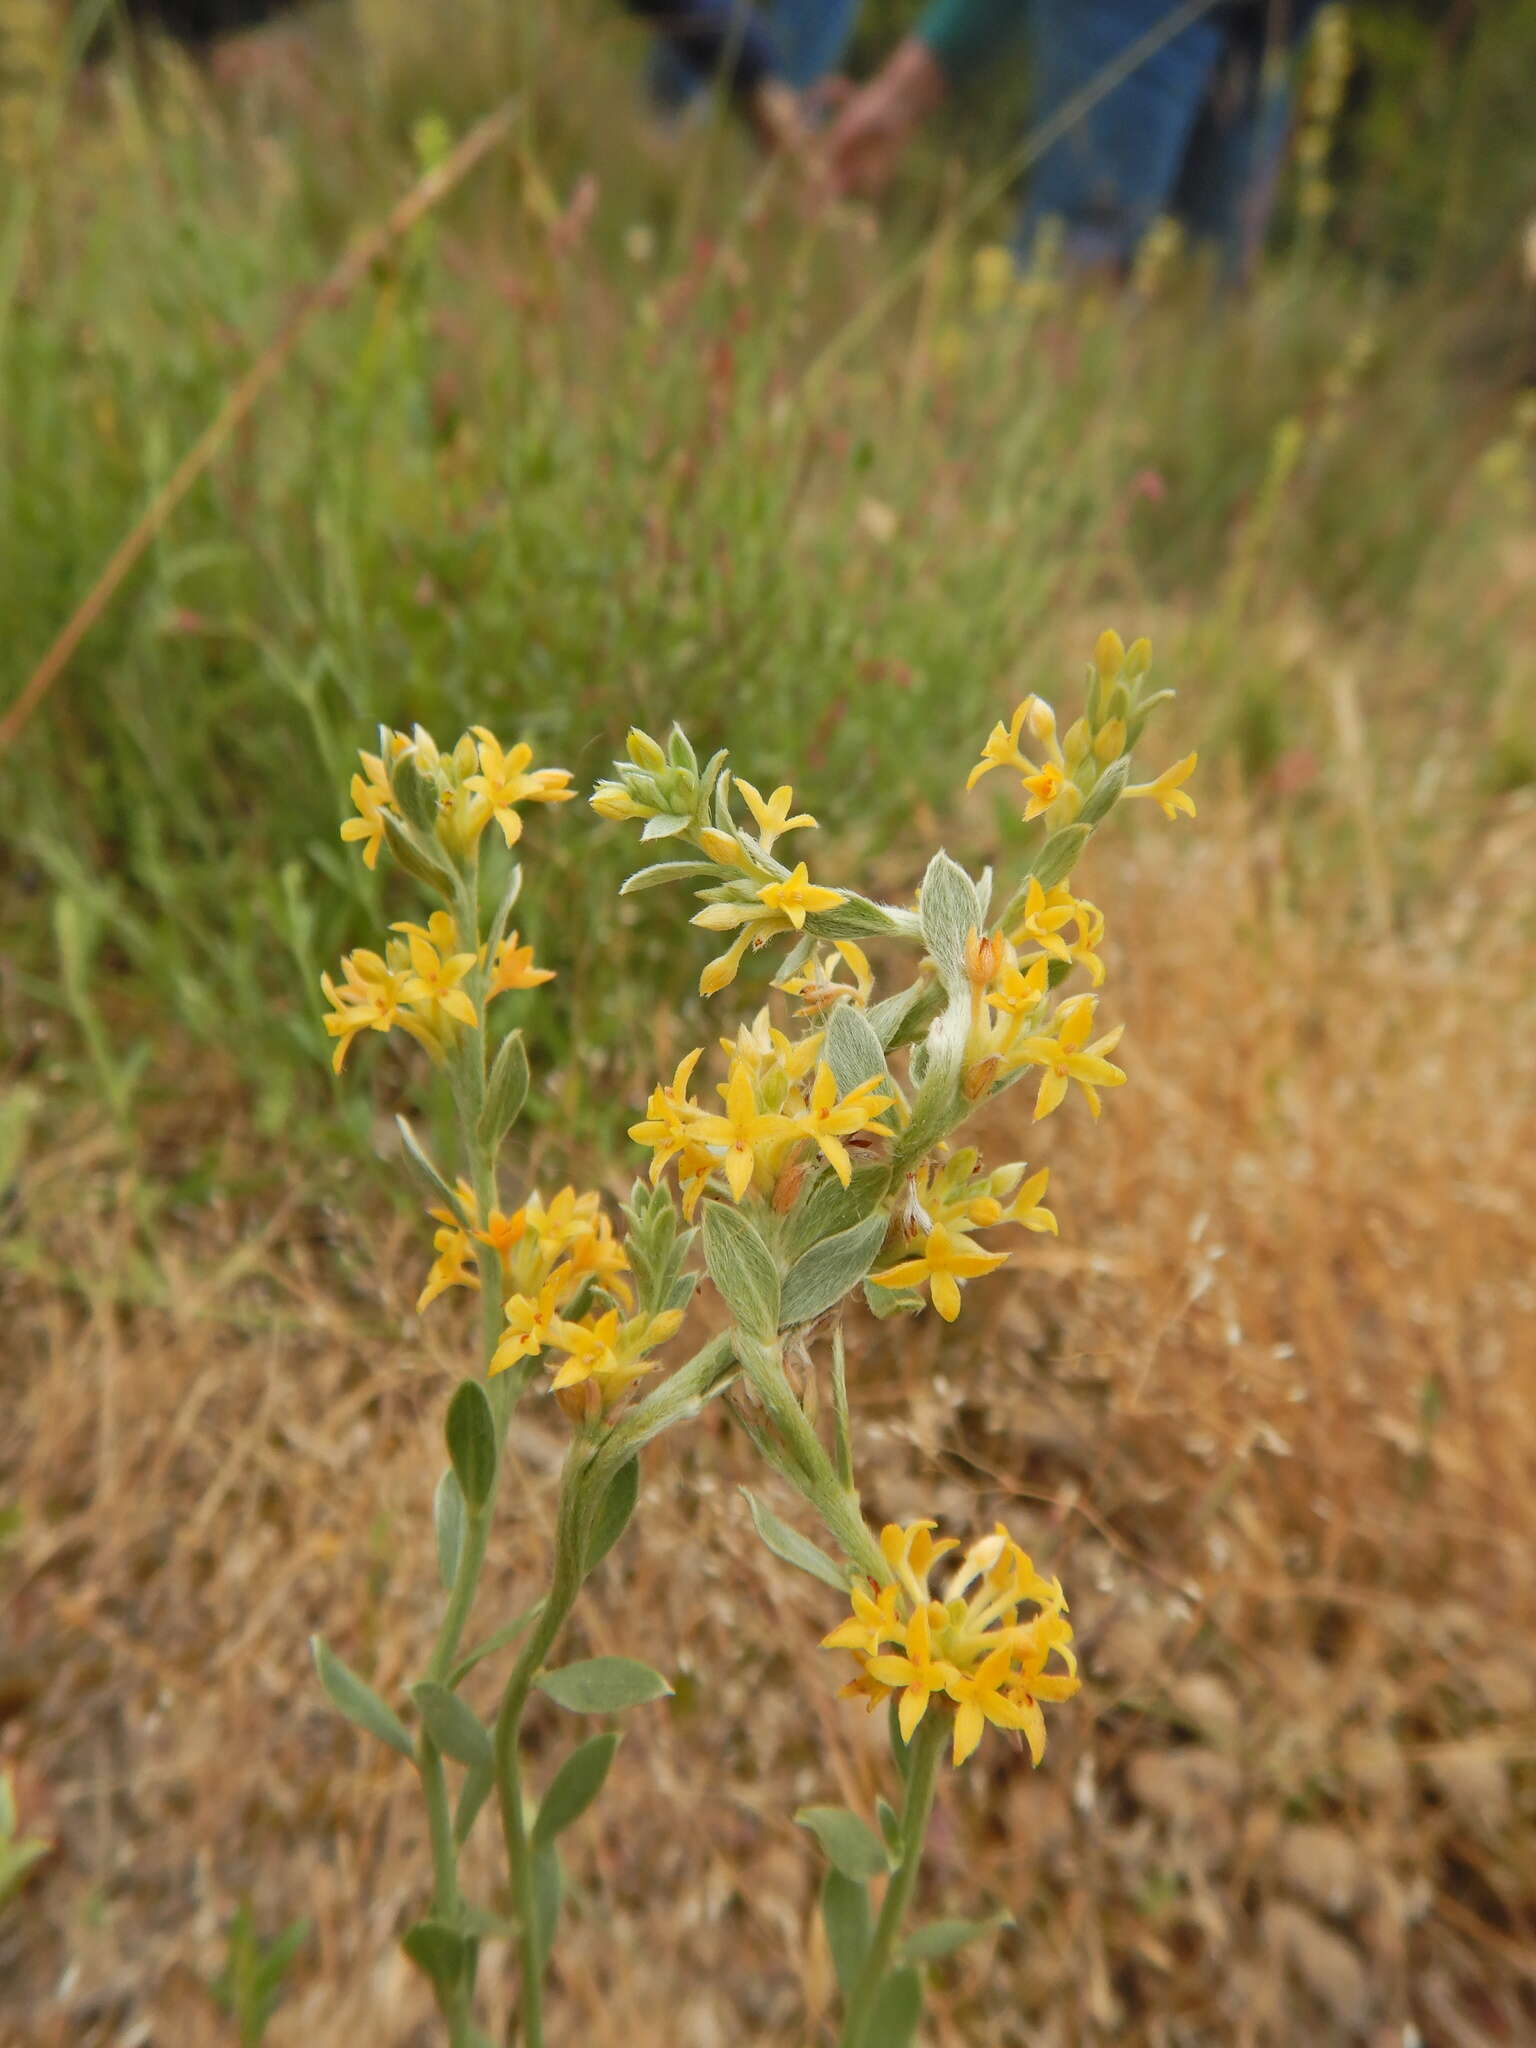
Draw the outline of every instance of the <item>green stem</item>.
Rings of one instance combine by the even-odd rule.
[[[582,1512],[586,1497],[587,1447],[577,1440],[568,1457],[561,1486],[554,1571],[539,1622],[523,1647],[504,1690],[493,1733],[493,1751],[497,1792],[517,1921],[523,2048],[542,2048],[542,1995],[544,1962],[536,1919],[533,1861],[526,1823],[520,1752],[521,1720],[534,1679],[570,1613],[581,1588],[587,1517]]]
[[[780,1350],[738,1331],[735,1342],[749,1382],[777,1430],[783,1449],[789,1454],[781,1469],[815,1510],[851,1563],[883,1584],[891,1574],[865,1519],[855,1490],[841,1483],[825,1448],[788,1384]]]
[[[868,1954],[848,2002],[839,2048],[879,2048],[879,2044],[867,2041],[867,2032],[878,1996],[887,1976],[920,1867],[936,1785],[939,1759],[948,1728],[947,1719],[935,1709],[927,1713],[910,1746],[905,1800],[900,1823],[901,1858],[888,1884]]]

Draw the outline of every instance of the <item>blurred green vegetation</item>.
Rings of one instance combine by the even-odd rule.
[[[842,853],[876,858],[901,887],[903,826],[917,803],[950,810],[981,735],[1028,687],[1054,692],[1106,624],[1153,635],[1160,671],[1184,693],[1167,731],[1235,775],[1306,820],[1328,796],[1336,670],[1357,676],[1406,888],[1461,797],[1531,779],[1531,654],[1512,632],[1532,565],[1531,287],[1520,274],[1525,114],[1536,92],[1536,4],[1480,9],[1459,34],[1382,6],[1360,16],[1371,89],[1337,148],[1342,180],[1324,232],[1286,231],[1251,297],[1225,305],[1181,257],[1119,299],[1075,292],[1043,274],[995,306],[973,257],[1003,216],[968,217],[953,128],[904,180],[883,235],[814,212],[725,125],[658,137],[636,105],[636,35],[605,10],[465,4],[450,38],[400,0],[313,15],[276,76],[227,106],[177,57],[100,69],[57,117],[58,136],[0,198],[0,700],[12,700],[121,537],[302,292],[465,124],[506,93],[524,98],[518,137],[307,334],[274,390],[187,499],[0,766],[7,1078],[133,1122],[169,1107],[190,1148],[248,1103],[260,1128],[352,1147],[367,1140],[363,1090],[332,1090],[317,1012],[320,968],[381,927],[387,896],[336,838],[354,751],[382,720],[453,734],[481,720],[591,784],[633,720],[729,746],[754,781],[793,780]],[[553,1119],[624,1084],[697,974],[673,903],[614,904],[625,838],[579,808],[530,818],[522,930],[563,977],[531,1010]],[[980,798],[976,831],[1006,835],[1008,820]]]

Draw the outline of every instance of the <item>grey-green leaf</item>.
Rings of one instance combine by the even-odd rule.
[[[816,1244],[847,1229],[873,1212],[889,1185],[889,1170],[884,1161],[855,1167],[845,1190],[830,1169],[818,1176],[787,1218],[782,1244],[786,1258],[793,1262]]]
[[[665,1678],[648,1666],[633,1659],[605,1656],[572,1663],[540,1674],[534,1683],[558,1704],[576,1712],[613,1712],[671,1695],[674,1690]]]
[[[401,1945],[406,1954],[425,1974],[444,1998],[448,1997],[468,1969],[469,1939],[457,1929],[443,1921],[425,1920],[415,1924],[403,1937]]]
[[[871,1941],[871,1912],[866,1885],[850,1880],[834,1867],[829,1867],[821,1890],[821,1911],[839,1987],[845,1998],[851,1994],[865,1962]]]
[[[812,1247],[789,1271],[783,1283],[779,1315],[783,1326],[809,1321],[838,1303],[866,1275],[887,1235],[888,1218],[879,1211],[850,1228]]]
[[[472,1766],[466,1773],[462,1782],[454,1817],[454,1839],[461,1845],[467,1838],[475,1821],[494,1788],[494,1772],[492,1766],[488,1764],[484,1766]]]
[[[414,1756],[414,1745],[405,1726],[379,1695],[332,1652],[319,1635],[311,1637],[311,1646],[320,1682],[331,1701],[343,1715],[408,1758]]]
[[[434,1495],[433,1513],[436,1550],[440,1581],[445,1590],[451,1589],[456,1577],[465,1534],[466,1516],[463,1494],[456,1475],[451,1466],[443,1472]]]
[[[670,883],[718,873],[715,864],[704,860],[681,860],[655,863],[633,873],[622,885],[619,892],[621,896],[627,896]]]
[[[795,1821],[815,1834],[830,1862],[848,1878],[862,1882],[885,1874],[890,1867],[886,1848],[880,1837],[858,1816],[846,1808],[831,1806],[815,1806],[800,1809],[795,1816]]]
[[[477,1122],[476,1134],[480,1144],[493,1153],[523,1109],[530,1085],[530,1071],[522,1033],[519,1029],[511,1032],[501,1043],[488,1078],[483,1106]]]
[[[981,929],[982,919],[980,904],[975,885],[963,869],[941,850],[932,857],[920,892],[919,913],[924,941],[952,999],[966,984],[965,945],[970,933]]]
[[[473,1511],[485,1506],[494,1486],[498,1457],[495,1424],[488,1396],[479,1380],[468,1379],[460,1384],[450,1402],[445,1425],[447,1448],[468,1508]]]
[[[1121,795],[1127,783],[1131,764],[1129,755],[1123,755],[1105,769],[1085,799],[1076,822],[1080,825],[1095,826],[1106,817]]]
[[[709,1199],[704,1205],[702,1233],[705,1261],[711,1278],[739,1325],[762,1342],[772,1343],[778,1329],[779,1277],[771,1252],[748,1219],[728,1203]]]
[[[535,1848],[552,1841],[584,1812],[600,1792],[620,1739],[616,1732],[598,1735],[582,1745],[563,1762],[540,1806],[533,1832]]]
[[[910,2048],[921,2016],[922,2002],[921,1980],[917,1969],[907,1966],[898,1969],[886,1978],[876,1999],[864,2039],[873,2044],[878,2043],[880,2048]]]
[[[1062,828],[1049,836],[1040,847],[1030,865],[1030,874],[1044,888],[1048,889],[1063,881],[1076,862],[1093,829],[1093,825],[1077,822]]]
[[[833,1008],[827,1019],[823,1053],[841,1094],[847,1094],[867,1080],[886,1077],[887,1069],[882,1042],[864,1013],[851,1002],[841,1001]]]
[[[759,1536],[776,1556],[846,1595],[851,1576],[804,1536],[782,1521],[744,1486],[741,1491],[746,1500]]]
[[[587,1536],[586,1570],[590,1573],[620,1538],[631,1516],[638,1496],[639,1476],[638,1459],[630,1458],[616,1472],[594,1514]]]
[[[971,1941],[1012,1923],[1011,1916],[1003,1913],[984,1919],[949,1919],[937,1921],[908,1935],[902,1945],[903,1959],[913,1963],[932,1962],[951,1955]]]
[[[410,1692],[431,1740],[443,1754],[471,1767],[483,1769],[492,1763],[491,1738],[468,1705],[439,1682],[424,1681],[411,1686]]]
[[[547,1960],[554,1941],[563,1891],[563,1876],[557,1850],[552,1843],[546,1843],[535,1853],[533,1864],[534,1917],[535,1936],[541,1960]]]

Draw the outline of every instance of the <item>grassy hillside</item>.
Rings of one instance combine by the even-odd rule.
[[[421,1574],[456,1312],[413,1317],[427,1240],[376,1159],[412,1068],[389,1047],[338,1087],[317,1020],[319,970],[403,906],[337,840],[351,758],[379,721],[516,730],[590,785],[635,721],[724,745],[762,787],[792,780],[849,865],[909,893],[936,838],[973,866],[1018,854],[1013,810],[961,785],[985,732],[1029,688],[1061,689],[1106,624],[1153,637],[1173,751],[1201,750],[1199,824],[1146,823],[1094,861],[1133,1080],[1098,1128],[1072,1125],[1061,1234],[977,1323],[857,1332],[875,1512],[1012,1520],[1072,1586],[1088,1682],[1035,1777],[999,1760],[948,1799],[935,1891],[1007,1899],[1019,1923],[937,1975],[934,2043],[1518,2041],[1533,2027],[1532,1539],[1536,669],[1536,428],[1515,146],[1536,74],[1531,6],[1482,11],[1457,45],[1385,8],[1361,27],[1376,92],[1337,146],[1338,188],[1318,219],[1295,207],[1251,295],[1225,304],[1179,252],[1152,250],[1131,293],[1000,278],[982,140],[940,134],[880,220],[818,208],[724,127],[656,135],[635,108],[636,36],[600,10],[466,5],[449,36],[391,0],[310,15],[231,84],[166,55],[12,103],[0,237],[0,716],[255,354],[345,251],[495,100],[517,96],[512,137],[303,334],[0,759],[0,1293],[11,1338],[0,1374],[0,1758],[15,1760],[25,1821],[58,1845],[0,1917],[0,2038],[39,2043],[232,2040],[206,1992],[240,1898],[263,1930],[312,1921],[272,2042],[427,2041],[427,1997],[391,1945],[412,1906],[423,1851],[409,1790],[325,1714],[304,1643],[319,1625],[385,1688],[414,1671],[431,1626]],[[624,1649],[642,1628],[680,1679],[676,1703],[635,1734],[580,1852],[555,2039],[800,2047],[832,1996],[794,1804],[870,1793],[875,1760],[820,1667],[821,1608],[753,1546],[735,1490],[749,1456],[721,1421],[647,1470],[652,1511],[609,1565],[589,1648]],[[539,837],[522,926],[560,979],[534,1010],[538,1168],[625,1185],[639,1156],[621,1134],[655,1074],[761,999],[750,979],[706,1009],[691,993],[708,944],[652,896],[618,907],[619,838],[575,804]],[[517,1444],[535,1547],[563,1427],[540,1411]],[[496,1559],[489,1603],[511,1609],[532,1559]]]

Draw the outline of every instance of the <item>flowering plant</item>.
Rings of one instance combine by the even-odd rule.
[[[481,1363],[449,1400],[435,1518],[444,1603],[437,1641],[406,1720],[317,1639],[318,1672],[336,1706],[415,1763],[428,1809],[434,1864],[431,1911],[405,1935],[405,1949],[430,1978],[455,2048],[485,2041],[476,2021],[479,1942],[493,1933],[516,1939],[519,2039],[536,2048],[562,1889],[557,1839],[600,1792],[619,1738],[605,1731],[575,1747],[534,1805],[525,1784],[521,1726],[534,1689],[575,1714],[613,1714],[671,1691],[663,1676],[629,1657],[548,1663],[587,1577],[622,1534],[638,1498],[638,1453],[654,1438],[722,1396],[760,1455],[816,1512],[835,1558],[747,1496],[757,1531],[775,1554],[838,1590],[850,1611],[825,1639],[856,1664],[845,1694],[887,1708],[901,1806],[879,1805],[879,1829],[841,1807],[801,1812],[829,1858],[821,1903],[843,1997],[842,2048],[901,2048],[920,2022],[923,1964],[987,1923],[948,1922],[904,1935],[943,1749],[961,1766],[991,1727],[1044,1755],[1044,1704],[1069,1699],[1079,1684],[1065,1599],[1000,1524],[933,1576],[957,1543],[924,1520],[874,1533],[861,1508],[845,1354],[844,1311],[858,1293],[877,1317],[932,1308],[953,1323],[970,1286],[1008,1263],[1006,1228],[1055,1233],[1047,1167],[984,1163],[958,1135],[987,1100],[1030,1079],[1037,1122],[1055,1114],[1075,1083],[1093,1116],[1126,1075],[1113,1061],[1121,1029],[1097,1029],[1105,917],[1067,884],[1085,842],[1123,797],[1152,797],[1170,818],[1195,809],[1185,789],[1194,755],[1147,783],[1130,783],[1131,753],[1163,692],[1149,687],[1150,649],[1099,639],[1081,715],[1060,735],[1051,706],[1031,695],[987,739],[970,782],[1000,767],[1016,774],[1038,842],[997,915],[992,882],[936,852],[912,907],[882,903],[780,858],[778,841],[816,827],[785,785],[765,796],[717,754],[703,766],[680,730],[664,746],[640,730],[590,801],[602,818],[633,822],[668,854],[631,874],[622,893],[686,882],[702,904],[692,922],[729,942],[701,971],[703,996],[728,988],[748,955],[777,944],[782,1022],[768,1006],[720,1042],[725,1068],[709,1094],[700,1046],[655,1087],[631,1134],[651,1163],[616,1218],[596,1191],[529,1192],[505,1208],[502,1155],[530,1083],[522,1037],[491,1006],[550,981],[510,926],[525,806],[568,800],[570,777],[476,726],[445,753],[424,732],[384,734],[351,786],[357,813],[342,829],[371,866],[383,852],[439,900],[424,924],[397,922],[383,952],[355,951],[324,984],[337,1071],[361,1033],[404,1029],[449,1076],[464,1156],[451,1181],[401,1122],[407,1153],[432,1187],[433,1254],[419,1306],[461,1286],[481,1293]],[[538,1602],[465,1654],[461,1644],[491,1534],[502,1449],[518,1403],[541,1381],[570,1421],[549,1583]],[[510,1873],[506,1914],[466,1899],[458,1851],[494,1794]],[[730,1320],[681,1362],[663,1360],[706,1274]],[[470,1675],[501,1656],[509,1661],[488,1725],[464,1694]],[[916,962],[879,1000],[868,945]],[[463,1773],[450,1803],[447,1765]]]

